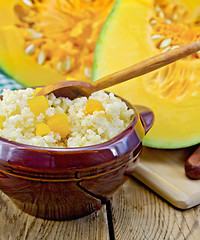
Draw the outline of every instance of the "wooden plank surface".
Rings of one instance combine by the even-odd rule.
[[[156,149],[148,148],[144,147],[140,159],[140,161],[133,173],[134,176],[149,187],[168,201],[176,207],[183,209],[186,209],[200,204],[200,180],[192,180],[187,177],[185,173],[184,167],[184,163],[190,154],[194,151],[195,147],[192,148],[171,150]]]
[[[113,222],[116,240],[181,240],[185,239],[190,240],[200,240],[200,208],[199,206],[186,210],[179,210],[170,205],[152,192],[135,179],[134,178],[128,180],[113,196],[111,201],[112,205]]]
[[[106,208],[102,209],[95,214],[79,219],[72,221],[51,221],[39,219],[22,212],[9,200],[7,196],[0,192],[0,240],[74,240],[115,240],[180,240],[184,239],[191,240],[199,240],[200,232],[200,205],[187,210],[179,210],[170,205],[133,177],[116,191],[111,200],[112,219],[107,220],[107,215]],[[109,236],[108,225],[113,224],[115,238]]]
[[[109,236],[106,212],[106,208],[102,208],[101,210],[94,214],[76,220],[70,221],[52,221],[36,218],[25,213],[20,210],[11,202],[7,196],[0,191],[0,240],[83,240],[108,240]]]

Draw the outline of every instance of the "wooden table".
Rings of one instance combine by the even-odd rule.
[[[170,240],[193,239],[200,240],[200,205],[191,209],[182,211],[171,206],[150,190],[135,179],[130,177],[126,183],[114,194],[110,202],[98,212],[77,220],[69,221],[52,221],[36,218],[25,213],[18,209],[9,199],[6,195],[0,192],[0,240],[83,240],[107,240],[111,239],[122,240],[148,240],[165,239]]]

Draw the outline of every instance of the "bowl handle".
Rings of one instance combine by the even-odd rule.
[[[153,124],[154,120],[154,115],[152,111],[148,108],[140,105],[134,105],[134,106],[138,112],[140,116],[141,120],[145,130],[145,134],[149,131]]]
[[[152,111],[148,108],[140,105],[134,105],[134,108],[137,110],[141,120],[143,126],[145,131],[145,134],[149,131],[153,124],[154,120],[154,115]],[[136,166],[138,162],[137,160],[133,162],[133,164],[128,167],[125,172],[125,175],[129,176],[132,175],[133,171],[134,171]],[[139,156],[138,159],[139,161]]]

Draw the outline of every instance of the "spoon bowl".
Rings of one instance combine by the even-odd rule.
[[[56,97],[67,97],[72,100],[78,96],[84,96],[89,97],[94,90],[94,88],[92,84],[87,82],[79,81],[59,81],[61,82],[56,82],[52,84],[46,86],[41,89],[36,95],[37,96],[45,95],[49,94],[53,92]]]

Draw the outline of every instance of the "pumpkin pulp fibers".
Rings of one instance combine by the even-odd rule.
[[[152,28],[151,38],[156,49],[161,53],[169,51],[200,39],[200,14],[193,18],[187,6],[180,2],[169,0],[164,1],[156,0],[153,6],[154,11],[149,21]],[[180,101],[186,95],[196,96],[200,89],[200,80],[199,76],[200,72],[200,68],[195,68],[196,65],[192,66],[190,65],[200,61],[200,51],[187,57],[180,62],[175,63],[168,66],[147,76],[144,77],[146,86],[148,90],[162,98],[166,98],[170,101]],[[187,61],[190,67],[186,69]]]
[[[14,25],[16,26],[24,40],[24,53],[31,56],[39,64],[56,70],[60,74],[64,76],[70,75],[71,77],[86,81],[90,81],[93,61],[93,54],[98,35],[103,24],[113,4],[114,0],[107,0],[101,1],[97,0],[93,1],[77,0],[73,1],[67,0],[18,0],[14,2],[13,9],[15,17]]]

